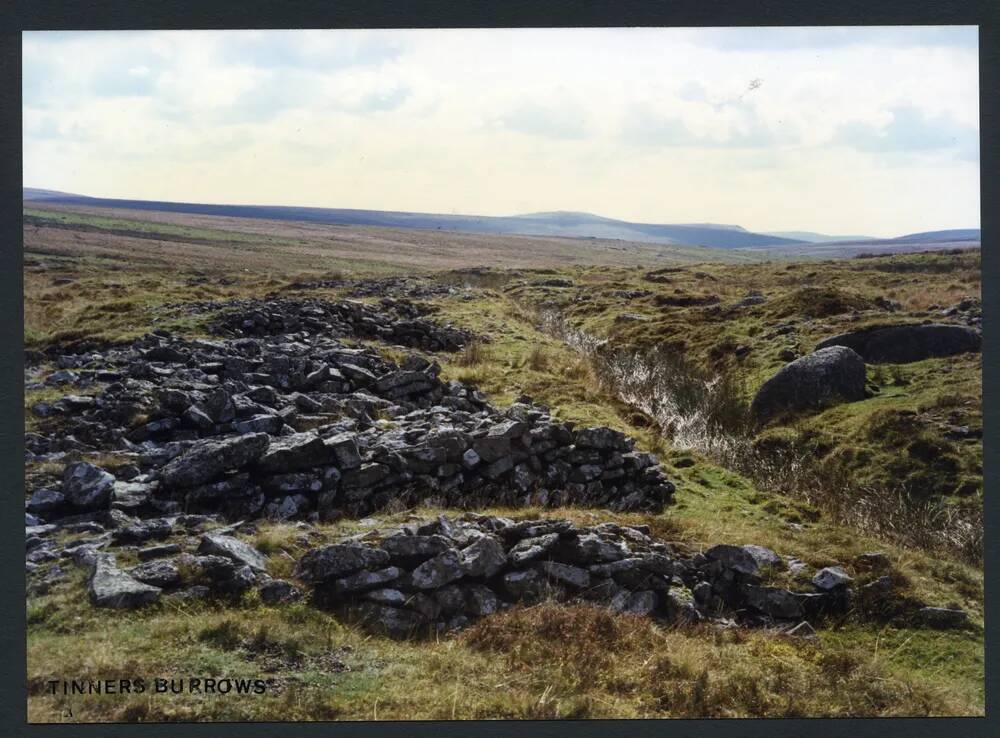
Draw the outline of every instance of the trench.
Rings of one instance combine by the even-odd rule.
[[[793,446],[763,449],[756,442],[757,428],[741,385],[734,377],[704,372],[679,355],[651,349],[641,350],[613,346],[608,339],[599,338],[573,325],[557,309],[526,306],[536,317],[536,328],[586,357],[607,391],[626,404],[653,419],[663,437],[676,449],[693,451],[726,469],[746,477],[761,491],[802,500],[820,509],[829,519],[865,534],[886,538],[902,545],[948,553],[980,566],[983,554],[983,529],[981,517],[961,512],[939,499],[915,499],[901,490],[860,486],[844,474],[822,465],[808,449]]]

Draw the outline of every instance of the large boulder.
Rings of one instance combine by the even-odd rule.
[[[979,351],[982,341],[980,332],[972,327],[947,324],[924,324],[920,325],[902,325],[876,326],[828,338],[818,344],[817,349],[838,346],[850,348],[869,363],[908,363],[925,359]]]
[[[269,446],[269,436],[265,433],[254,433],[221,440],[209,439],[200,441],[186,451],[169,462],[161,471],[161,480],[165,487],[193,487],[211,480],[226,471],[242,468],[260,457]]]
[[[758,421],[765,422],[781,412],[818,408],[837,401],[857,401],[865,398],[866,369],[863,359],[852,349],[841,346],[831,346],[800,358],[788,364],[763,384],[752,401],[751,410]]]

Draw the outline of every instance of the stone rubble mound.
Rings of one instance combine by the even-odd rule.
[[[35,415],[56,416],[58,431],[26,433],[27,459],[52,462],[75,452],[114,453],[132,462],[110,473],[85,462],[67,465],[62,481],[34,490],[26,511],[45,522],[81,512],[113,509],[144,517],[197,512],[221,513],[225,518],[322,519],[366,515],[389,505],[408,506],[425,500],[462,509],[490,505],[584,505],[622,511],[660,511],[674,492],[654,455],[636,452],[632,440],[610,428],[579,428],[553,419],[545,407],[519,401],[503,411],[489,404],[481,393],[459,382],[442,382],[437,364],[413,354],[397,365],[368,348],[349,348],[333,338],[301,332],[275,337],[185,341],[163,331],[136,340],[131,346],[62,362],[74,383],[111,382],[98,394],[69,396],[33,407]]]
[[[546,599],[603,603],[618,612],[657,618],[676,623],[724,620],[751,626],[773,625],[794,626],[804,620],[847,611],[852,600],[851,579],[839,568],[822,569],[804,592],[763,585],[767,571],[786,569],[785,560],[764,547],[720,545],[690,556],[651,536],[648,526],[607,523],[584,527],[560,518],[516,521],[506,518],[467,513],[368,533],[308,551],[298,562],[295,576],[311,589],[314,603],[323,608],[342,609],[376,629],[398,637],[426,628],[451,629],[519,603],[535,603]]]
[[[456,351],[471,341],[471,335],[462,329],[422,319],[428,308],[408,301],[385,297],[376,305],[348,300],[335,302],[316,298],[301,299],[277,298],[262,300],[252,298],[231,300],[226,303],[224,312],[212,324],[211,329],[214,334],[231,337],[254,336],[272,336],[291,333],[344,337],[373,338],[399,345],[430,351]]]

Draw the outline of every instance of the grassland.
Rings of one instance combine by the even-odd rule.
[[[471,288],[474,299],[435,299],[437,314],[485,337],[461,354],[437,356],[446,375],[476,384],[501,406],[526,393],[566,420],[614,426],[636,437],[639,447],[660,454],[678,488],[675,504],[660,515],[616,515],[596,510],[498,510],[514,517],[553,516],[649,523],[655,534],[697,550],[717,542],[758,543],[816,566],[848,561],[864,551],[884,550],[894,562],[903,595],[968,610],[974,627],[960,631],[934,631],[849,616],[825,625],[816,640],[793,640],[764,631],[670,628],[584,606],[539,605],[486,619],[459,635],[406,643],[375,636],[306,604],[271,608],[251,597],[227,607],[166,602],[132,613],[96,610],[82,598],[82,571],[28,598],[28,702],[31,721],[277,720],[609,717],[978,715],[984,713],[983,573],[975,558],[947,548],[931,548],[836,515],[825,499],[726,465],[706,452],[674,445],[649,416],[620,400],[593,359],[543,328],[539,311],[555,310],[574,328],[616,345],[681,352],[701,371],[733,375],[744,400],[781,364],[782,350],[807,351],[821,338],[857,324],[877,296],[900,302],[899,315],[916,320],[979,290],[978,254],[901,256],[832,262],[727,264],[668,251],[648,262],[561,241],[546,252],[538,239],[507,239],[355,229],[348,247],[313,241],[292,230],[277,237],[260,222],[228,223],[158,214],[135,226],[133,215],[82,213],[53,226],[28,224],[25,231],[25,341],[36,352],[76,340],[121,341],[160,326],[199,335],[206,316],[189,314],[184,303],[283,292],[300,280],[407,273]],[[768,446],[810,447],[821,461],[834,458],[844,483],[871,488],[925,471],[919,464],[893,468],[917,434],[939,441],[941,423],[981,426],[980,357],[968,356],[873,372],[871,399],[779,422],[757,439]],[[45,694],[45,679],[89,674],[105,677],[260,676],[273,679],[266,695],[235,700],[208,695],[62,698]],[[295,526],[262,522],[248,540],[269,554],[274,575],[285,575],[306,546],[372,525],[440,512],[420,509],[320,527],[309,540]],[[933,498],[975,511],[981,502],[981,442],[948,442],[958,466],[938,475],[974,491],[939,487]],[[724,308],[754,289],[766,297],[762,304],[720,316],[712,311],[712,295]],[[455,267],[503,265],[506,248],[518,268],[454,272]],[[437,239],[426,264],[419,261],[425,238]],[[563,261],[557,248],[577,248],[578,261]],[[337,287],[307,294],[335,298],[345,293]],[[774,328],[790,321],[798,326],[793,337]],[[538,284],[555,278],[569,280],[568,288]],[[627,311],[646,320],[617,321]],[[27,405],[44,395],[29,391]]]

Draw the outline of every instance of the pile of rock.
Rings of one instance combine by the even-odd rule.
[[[386,278],[359,280],[352,283],[349,289],[349,294],[355,297],[378,297],[387,296],[397,298],[420,299],[432,299],[460,295],[464,299],[471,299],[473,295],[468,288],[463,288],[428,280],[409,277],[386,277]]]
[[[520,521],[468,513],[458,518],[443,517],[366,534],[311,550],[300,559],[295,575],[311,588],[313,600],[319,606],[346,611],[391,635],[403,635],[425,628],[455,628],[518,603],[533,603],[544,599],[600,602],[619,612],[654,617],[678,624],[707,620],[791,629],[807,620],[818,623],[827,615],[847,612],[853,600],[852,578],[838,565],[812,574],[804,564],[759,546],[718,545],[690,556],[650,535],[649,527],[605,523],[588,527],[557,519]],[[791,568],[800,574],[798,591],[763,584],[769,575]]]
[[[958,320],[969,326],[980,329],[982,328],[982,304],[980,299],[975,297],[965,297],[954,305],[941,311],[941,315],[949,318],[953,320]]]
[[[61,564],[65,560],[89,568],[88,593],[95,606],[129,609],[155,602],[164,594],[174,598],[238,598],[254,588],[263,602],[277,604],[299,600],[309,591],[314,605],[350,614],[372,628],[397,636],[466,626],[471,620],[523,603],[545,600],[594,602],[619,612],[651,617],[674,623],[715,622],[723,625],[766,626],[796,635],[808,635],[829,616],[847,612],[860,597],[859,617],[880,617],[863,603],[888,599],[897,586],[888,557],[881,553],[862,554],[852,564],[864,579],[860,587],[841,565],[813,571],[804,563],[760,546],[719,544],[699,553],[652,537],[648,526],[605,523],[586,527],[564,519],[515,520],[471,513],[408,522],[393,528],[371,530],[318,546],[328,535],[306,522],[299,522],[298,546],[309,548],[296,564],[296,582],[271,578],[268,557],[235,535],[254,531],[253,523],[218,529],[218,516],[175,515],[143,520],[112,510],[25,527],[29,594],[41,592],[65,577]],[[938,628],[961,628],[970,624],[966,612],[953,608],[928,607],[915,599],[899,598],[908,604],[891,615],[912,624]],[[141,563],[122,569],[118,554],[127,552]],[[66,544],[59,533],[81,534]],[[778,576],[791,588],[772,585]]]
[[[305,299],[277,298],[262,300],[248,298],[229,301],[223,314],[214,321],[211,327],[213,333],[226,336],[270,336],[295,333],[326,336],[374,338],[395,344],[431,351],[451,351],[461,349],[472,337],[462,329],[415,317],[425,310],[407,301],[385,298],[376,306],[349,300],[334,302],[315,298]]]
[[[487,505],[583,505],[621,510],[661,510],[674,491],[654,455],[636,452],[632,440],[609,428],[578,428],[552,419],[547,409],[524,398],[503,411],[489,404],[483,395],[460,382],[441,382],[437,365],[413,354],[398,366],[369,349],[351,349],[328,337],[298,334],[278,337],[183,341],[163,332],[136,340],[131,347],[100,353],[101,368],[77,370],[78,381],[96,374],[118,378],[97,395],[70,396],[34,409],[37,414],[60,415],[58,429],[50,435],[34,432],[27,437],[28,460],[52,461],[74,451],[116,452],[132,462],[113,476],[88,464],[68,466],[62,482],[35,491],[27,505],[28,512],[46,521],[85,510],[120,509],[139,516],[216,511],[230,518],[260,517],[330,519],[345,515],[361,516],[391,504],[408,505],[424,500],[465,508]],[[83,504],[75,486],[78,473],[95,486]]]

